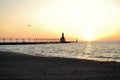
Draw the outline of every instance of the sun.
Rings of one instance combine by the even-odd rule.
[[[87,41],[93,41],[101,39],[105,37],[114,33],[119,30],[120,27],[119,20],[120,22],[119,17],[120,11],[118,10],[119,8],[113,4],[111,4],[110,0],[51,0],[49,4],[43,5],[43,6],[39,11],[39,9],[37,10],[38,12],[33,11],[34,14],[35,12],[35,15],[33,15],[33,19],[30,19],[35,21],[35,24],[38,24],[38,27],[39,29],[43,26],[45,30],[49,32],[50,31],[56,33],[60,32],[64,32],[70,34],[70,36],[79,38],[79,39]],[[109,28],[109,32],[108,30]]]
[[[95,39],[94,34],[91,32],[86,32],[84,35],[84,40],[87,41],[94,41]]]

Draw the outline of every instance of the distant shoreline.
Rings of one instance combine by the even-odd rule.
[[[0,51],[0,79],[4,80],[8,79],[6,80],[24,80],[22,79],[29,80],[94,80],[119,80],[120,78],[120,63],[118,62],[102,62],[89,60],[77,59],[64,58],[48,57],[44,57],[32,56],[24,54],[21,54],[9,52],[4,52]]]

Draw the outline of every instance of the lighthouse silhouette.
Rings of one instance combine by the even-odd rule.
[[[66,41],[65,40],[64,33],[62,33],[62,37],[60,39],[60,43],[65,43]]]

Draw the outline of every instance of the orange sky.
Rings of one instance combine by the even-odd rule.
[[[120,40],[120,1],[118,0],[0,0],[0,38],[6,37],[23,38],[30,38],[34,37],[45,38],[60,38],[62,32],[64,32],[67,39],[73,39],[75,40],[76,38],[80,40],[106,40],[112,41],[113,40]]]
[[[120,41],[120,29],[119,31],[111,35],[104,37],[103,37],[100,39],[98,40],[105,41]]]

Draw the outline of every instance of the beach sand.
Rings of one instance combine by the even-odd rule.
[[[104,62],[88,60],[78,59],[61,58],[49,57],[40,57],[27,55],[14,53],[10,52],[0,52],[0,80],[35,80],[120,80],[120,63],[116,62]]]

